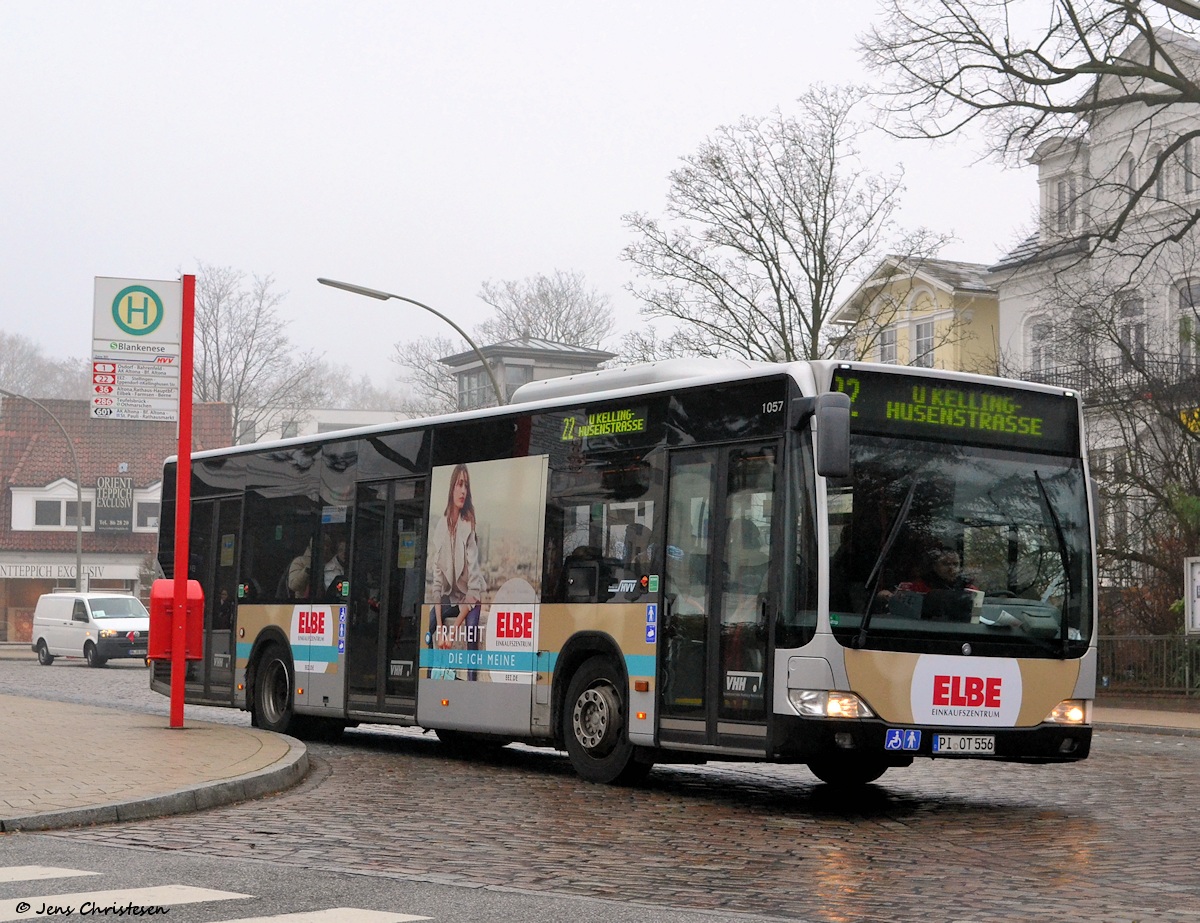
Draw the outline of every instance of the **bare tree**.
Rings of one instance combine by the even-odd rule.
[[[1070,157],[1057,206],[1061,250],[1088,254],[1100,249],[1144,256],[1163,243],[1185,239],[1200,218],[1196,196],[1176,197],[1165,190],[1192,190],[1200,170],[1200,121],[1195,118],[1200,98],[1200,45],[1195,42],[1197,7],[1186,0],[1048,0],[1032,4],[1023,0],[882,0],[884,19],[861,41],[866,61],[890,80],[882,94],[892,130],[899,136],[932,139],[982,135],[985,152],[1013,166],[1049,156]],[[1128,120],[1120,147],[1088,144],[1097,127],[1112,119]],[[1155,206],[1151,223],[1140,219],[1149,205]],[[1126,234],[1130,224],[1139,224],[1139,234]]]
[[[90,380],[90,363],[87,359],[71,358],[56,359],[46,356],[41,346],[34,341],[19,334],[11,334],[0,331],[0,387],[21,395],[38,398],[83,399],[90,396],[87,387]]]
[[[231,404],[234,432],[237,439],[251,441],[301,410],[325,403],[327,396],[321,375],[312,373],[319,361],[315,352],[298,353],[285,334],[288,322],[280,316],[279,307],[285,295],[275,292],[273,277],[254,277],[248,284],[243,273],[230,268],[200,264],[196,274],[196,350],[194,388],[196,401],[219,401]]]
[[[664,342],[672,348],[709,356],[736,356],[770,361],[830,356],[854,336],[843,327],[830,324],[837,293],[853,274],[867,271],[896,233],[895,217],[903,187],[901,171],[889,176],[870,172],[861,165],[855,143],[865,128],[853,116],[862,92],[854,87],[818,87],[801,96],[799,117],[776,112],[764,119],[748,118],[721,128],[670,174],[665,223],[640,212],[624,216],[625,223],[638,237],[622,254],[646,282],[629,288],[643,302],[642,315],[668,321],[676,330]],[[651,334],[636,334],[622,352],[636,355]],[[930,242],[923,232],[913,238],[923,251]]]
[[[346,364],[321,363],[320,369],[330,401],[339,407],[375,411],[392,411],[400,409],[411,400],[398,391],[380,387],[367,375]]]
[[[582,347],[597,348],[612,333],[613,323],[609,297],[588,285],[582,273],[556,270],[550,275],[538,274],[522,279],[483,283],[478,297],[497,311],[495,316],[478,326],[479,340],[488,343],[529,336]]]
[[[418,337],[415,341],[395,343],[392,359],[400,368],[400,377],[411,389],[411,396],[398,408],[415,416],[428,416],[458,410],[457,382],[450,371],[440,360],[445,357],[462,351],[464,347],[443,336]]]

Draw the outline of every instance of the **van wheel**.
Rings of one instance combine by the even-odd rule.
[[[93,643],[89,642],[84,646],[84,657],[86,662],[89,667],[98,668],[105,666],[107,662],[107,658],[100,656],[96,647]]]
[[[620,672],[608,657],[597,656],[585,661],[571,679],[562,714],[562,730],[568,754],[577,773],[586,781],[607,784],[633,784],[643,780],[652,767],[652,763],[635,761],[633,746],[628,739],[626,698]]]
[[[50,665],[55,661],[55,656],[49,653],[47,646],[44,639],[39,641],[37,649],[37,655],[39,664],[46,666]]]
[[[260,656],[255,674],[253,720],[254,726],[278,733],[290,733],[295,720],[293,705],[293,669],[291,661],[284,648],[278,644],[269,644]]]

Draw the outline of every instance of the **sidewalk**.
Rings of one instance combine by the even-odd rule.
[[[255,729],[185,719],[183,728],[170,728],[166,717],[0,694],[0,828],[0,832],[43,830],[188,812],[276,793],[302,780],[309,768],[305,745],[289,737]]]
[[[0,832],[44,830],[188,812],[277,793],[299,782],[309,770],[305,745],[289,737],[251,728],[189,720],[185,713],[184,728],[169,729],[166,717],[0,694]],[[1101,732],[1153,733],[1200,737],[1200,704],[1190,700],[1151,700],[1113,697],[1099,699],[1093,713],[1094,726]],[[32,656],[13,645],[4,645],[0,656]]]

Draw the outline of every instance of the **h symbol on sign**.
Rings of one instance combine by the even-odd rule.
[[[139,309],[134,303],[134,297],[131,293],[126,299],[126,322],[132,325],[133,321],[133,315],[137,314],[141,314],[141,325],[146,327],[150,322],[150,300],[148,296],[143,294],[142,299],[142,305]]]

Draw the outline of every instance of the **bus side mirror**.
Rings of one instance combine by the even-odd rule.
[[[850,396],[839,392],[829,392],[817,396],[815,409],[816,439],[816,465],[818,474],[824,477],[846,477],[850,475]]]

